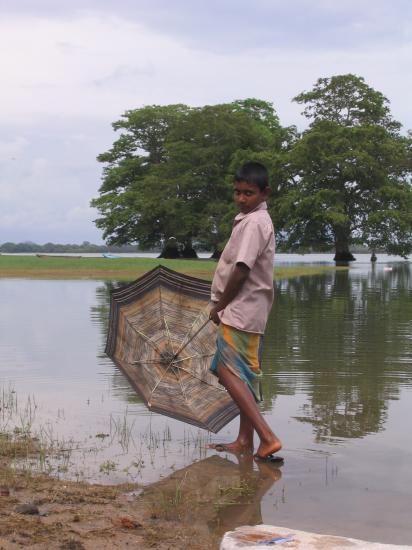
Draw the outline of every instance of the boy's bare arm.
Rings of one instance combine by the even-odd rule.
[[[237,295],[241,289],[249,274],[250,269],[245,263],[237,263],[234,268],[220,299],[211,310],[209,317],[216,325],[220,323],[218,312],[224,309]]]

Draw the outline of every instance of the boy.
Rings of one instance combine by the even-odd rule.
[[[234,442],[226,444],[214,444],[210,446],[218,451],[228,451],[236,453],[253,452],[253,438],[255,429],[259,436],[261,442],[254,457],[262,460],[269,459],[283,446],[259,411],[257,404],[260,399],[260,394],[257,390],[260,372],[260,355],[262,338],[273,301],[273,266],[275,246],[274,230],[265,202],[269,194],[267,169],[261,164],[256,162],[248,162],[239,169],[234,178],[234,199],[240,212],[235,218],[231,236],[220,258],[212,283],[211,297],[214,304],[210,312],[210,319],[218,325],[217,350],[211,365],[211,371],[218,376],[220,382],[227,390],[240,409],[240,424],[238,437]]]

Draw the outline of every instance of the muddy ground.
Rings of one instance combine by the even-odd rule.
[[[71,482],[25,472],[17,472],[11,466],[10,457],[2,457],[0,465],[0,550],[30,549],[65,550],[125,549],[132,548],[146,549],[153,548],[162,549],[189,548],[193,549],[218,548],[223,533],[240,525],[261,523],[260,502],[262,496],[281,476],[281,471],[268,465],[255,465],[252,457],[244,457],[240,463],[216,455],[195,463],[148,487],[133,485],[101,486],[78,482]]]

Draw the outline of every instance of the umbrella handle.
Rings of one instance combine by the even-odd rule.
[[[176,353],[174,355],[175,359],[183,350],[197,335],[209,322],[211,320],[208,318],[191,337],[190,339],[183,343]]]

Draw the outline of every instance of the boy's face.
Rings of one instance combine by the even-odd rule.
[[[256,184],[252,184],[245,182],[234,182],[234,198],[235,202],[239,209],[241,213],[246,214],[250,212],[256,208],[260,203],[266,200],[269,194],[269,188],[267,187],[262,191]]]

